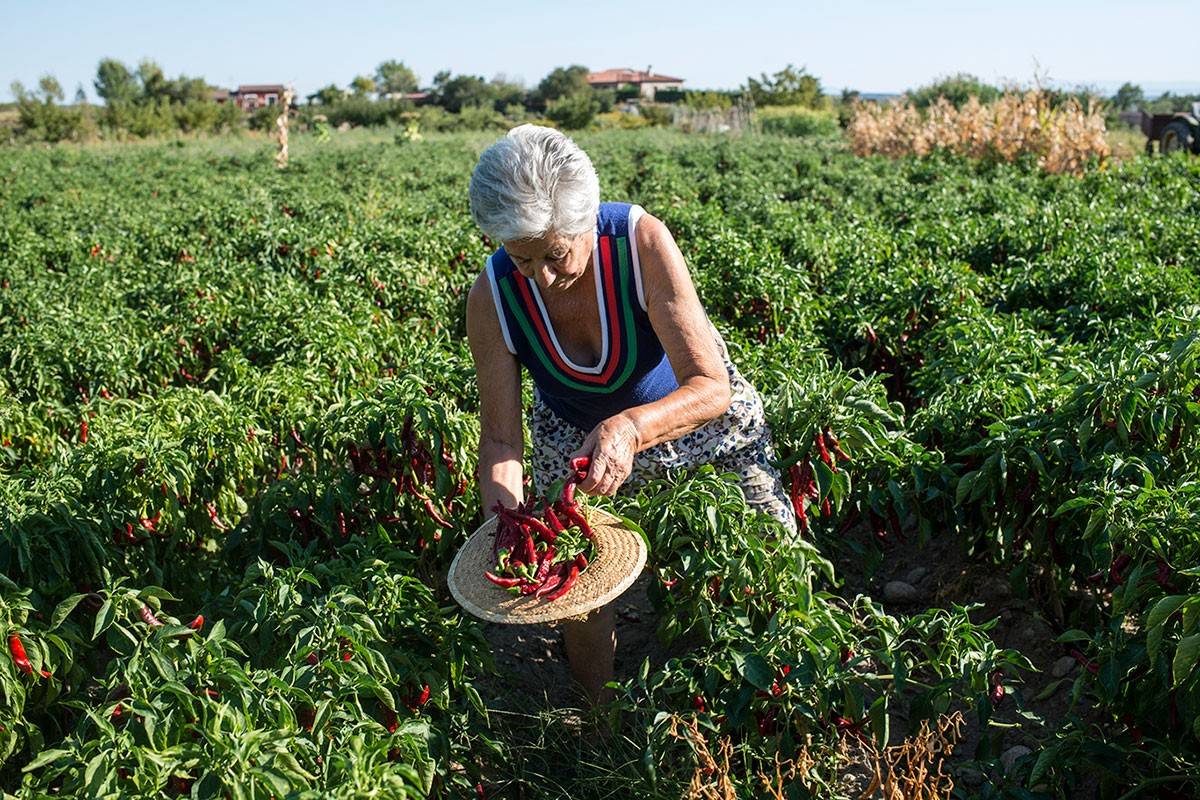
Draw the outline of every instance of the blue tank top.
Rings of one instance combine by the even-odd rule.
[[[630,408],[658,400],[678,388],[674,373],[647,315],[635,238],[637,220],[644,212],[640,207],[625,203],[602,203],[598,215],[592,269],[595,279],[601,323],[602,349],[599,364],[592,366],[575,365],[560,347],[537,285],[520,274],[502,246],[487,260],[487,273],[506,346],[530,373],[540,398],[560,418],[587,433],[601,421]]]

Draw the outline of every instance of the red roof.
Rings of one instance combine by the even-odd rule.
[[[588,84],[629,83],[635,84],[646,83],[682,83],[684,79],[625,68],[616,68],[588,74],[587,78]]]
[[[286,87],[281,84],[253,84],[249,85],[239,85],[236,91],[237,94],[250,94],[248,93],[261,94],[272,93],[281,94],[285,91]]]

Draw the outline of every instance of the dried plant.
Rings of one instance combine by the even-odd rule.
[[[940,97],[923,114],[906,101],[886,105],[859,103],[848,129],[853,151],[859,155],[879,154],[891,157],[910,155],[925,156],[939,149],[972,158],[1012,161],[1025,154],[1035,155],[1041,168],[1050,173],[1081,174],[1089,164],[1105,161],[1110,155],[1102,109],[1095,106],[1086,110],[1072,97],[1056,107],[1052,105],[1049,93],[1040,88],[1025,91],[1009,90],[994,102],[986,105],[971,97],[960,109]]]

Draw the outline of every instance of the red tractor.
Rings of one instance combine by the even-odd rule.
[[[1147,137],[1146,153],[1152,155],[1154,143],[1158,142],[1160,153],[1187,152],[1200,155],[1200,101],[1192,104],[1192,111],[1160,114],[1150,114],[1144,111],[1128,112],[1120,115],[1122,119],[1134,125],[1139,125]]]

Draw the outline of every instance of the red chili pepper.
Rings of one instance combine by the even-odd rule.
[[[155,615],[148,605],[143,604],[138,611],[141,618],[148,626],[155,627],[159,627],[164,624]]]
[[[33,671],[33,667],[27,656],[25,649],[18,633],[14,633],[9,636],[8,641],[11,655],[16,666],[23,674],[30,675]]]
[[[828,518],[832,516],[832,512],[830,500],[827,498],[822,501],[821,508],[821,512],[823,517]]]
[[[1156,556],[1157,569],[1156,567],[1155,582],[1166,591],[1174,593],[1176,590],[1170,579],[1172,572],[1170,565],[1160,556]]]
[[[86,444],[88,440],[88,422],[86,418],[81,421],[80,428],[80,443]]]
[[[660,582],[665,588],[670,589],[674,587],[678,583],[678,579],[668,579],[660,577]]]
[[[706,707],[704,698],[698,694],[693,696],[693,707],[699,712],[703,713]]]
[[[572,563],[561,585],[556,590],[545,596],[545,601],[553,601],[565,595],[575,584],[578,578],[579,572],[578,564]]]
[[[161,511],[160,511],[150,518],[141,518],[139,522],[142,528],[150,532],[157,532],[157,525],[161,517]]]
[[[562,510],[571,522],[580,527],[581,531],[586,538],[590,539],[594,539],[594,534],[586,519],[576,508],[569,506],[564,506]]]
[[[991,677],[992,688],[990,694],[990,699],[994,709],[1002,703],[1005,694],[1005,689],[1002,683],[1003,675],[1002,671],[996,670]]]
[[[193,630],[200,630],[203,626],[205,621],[203,614],[199,614],[186,626]]]
[[[429,701],[431,693],[430,687],[428,684],[424,684],[422,690],[417,699],[417,706],[423,706]]]
[[[1077,649],[1071,649],[1070,654],[1080,665],[1085,667],[1090,673],[1094,674],[1098,673],[1099,667],[1096,663],[1087,658],[1082,652]]]
[[[489,571],[485,571],[484,575],[488,580],[501,587],[506,588],[516,587],[528,582],[523,578],[511,578],[498,576]]]
[[[837,468],[836,464],[831,457],[826,447],[823,434],[819,432],[814,435],[814,441],[820,458],[833,472],[837,472]]]
[[[307,655],[306,660],[308,664],[312,666],[316,666],[319,662],[319,657],[316,651],[312,651]]]
[[[221,531],[228,531],[228,528],[219,518],[215,503],[209,501],[206,505],[209,516],[211,521],[216,528]]]
[[[839,461],[844,462],[848,462],[852,460],[840,447],[839,441],[834,435],[828,427],[824,432],[824,437],[829,449],[833,451]]]
[[[382,713],[384,725],[389,733],[393,733],[399,728],[399,722],[396,712],[392,709],[384,707]]]
[[[442,517],[434,506],[432,500],[427,497],[422,497],[423,504],[429,517],[444,528],[454,528],[453,524]]]
[[[549,528],[556,536],[565,532],[565,528],[553,508],[549,503],[544,506],[543,514],[546,518]]]
[[[565,562],[553,567],[550,574],[542,585],[535,590],[534,594],[535,598],[543,598],[554,591],[561,586],[566,576],[567,570],[567,566]]]
[[[1124,582],[1124,578],[1121,574],[1122,572],[1132,559],[1128,554],[1120,553],[1113,561],[1110,566],[1109,575],[1110,579],[1114,584],[1119,585]]]
[[[570,460],[569,465],[572,472],[567,478],[563,486],[562,501],[568,506],[576,505],[575,496],[576,484],[586,479],[587,474],[590,468],[590,456],[580,456]]]

